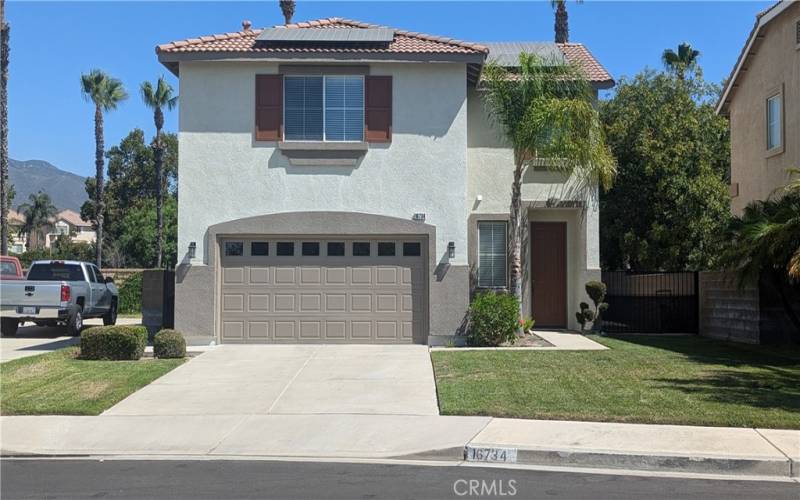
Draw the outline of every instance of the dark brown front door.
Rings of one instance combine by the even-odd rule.
[[[536,327],[551,328],[565,328],[567,317],[566,297],[567,293],[566,286],[567,277],[566,256],[566,222],[533,222],[531,226],[530,238],[531,242],[531,268],[533,317]]]

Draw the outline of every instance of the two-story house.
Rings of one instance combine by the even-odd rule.
[[[597,89],[611,87],[613,80],[583,45],[542,43],[480,44],[334,18],[253,30],[247,21],[241,31],[174,42],[156,47],[159,60],[180,79],[178,267],[176,281],[175,320],[191,343],[353,342],[446,344],[463,330],[471,293],[475,288],[508,288],[507,239],[513,165],[512,152],[487,116],[479,84],[482,67],[490,60],[513,67],[521,50],[581,65]],[[526,215],[524,308],[542,328],[572,328],[585,281],[599,278],[597,189],[577,190],[567,177],[536,167],[525,172],[523,192]]]
[[[788,182],[787,169],[800,167],[800,1],[782,0],[757,15],[754,26],[727,81],[717,108],[717,113],[729,116],[731,135],[731,180],[732,212],[738,215],[750,201],[767,199]]]

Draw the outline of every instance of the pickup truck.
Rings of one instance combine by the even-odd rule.
[[[76,261],[41,260],[32,262],[25,280],[0,280],[0,330],[3,336],[14,336],[20,323],[31,321],[41,326],[51,326],[64,325],[68,335],[79,335],[85,318],[102,318],[105,325],[112,325],[116,323],[117,313],[118,291],[111,278],[104,278],[100,271],[94,264]]]
[[[17,258],[12,256],[0,256],[0,280],[21,280],[25,278],[22,270],[22,266]]]

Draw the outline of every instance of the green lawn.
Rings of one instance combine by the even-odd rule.
[[[591,338],[609,347],[608,351],[432,351],[441,412],[448,415],[483,415],[524,418],[779,428],[800,429],[800,349],[769,348],[726,343],[693,336],[617,336],[613,338],[593,336]]]
[[[0,412],[4,415],[97,415],[139,389],[183,363],[181,359],[143,359],[139,361],[91,361],[77,359],[79,349],[75,346],[50,353],[14,360],[0,364]]]

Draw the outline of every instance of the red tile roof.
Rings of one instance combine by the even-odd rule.
[[[614,83],[613,79],[606,69],[598,62],[584,45],[577,43],[559,43],[557,45],[568,61],[579,66],[586,74],[586,78],[592,82],[603,82]]]
[[[256,38],[262,30],[255,29],[201,37],[167,43],[156,47],[156,53],[161,54],[218,52],[249,53],[377,53],[437,54],[486,54],[488,49],[478,44],[420,33],[394,29],[395,39],[386,46],[380,46],[373,44],[361,44],[332,46],[296,45],[256,43]],[[382,26],[335,17],[305,22],[276,26],[276,28],[295,29],[345,28],[387,28]]]

